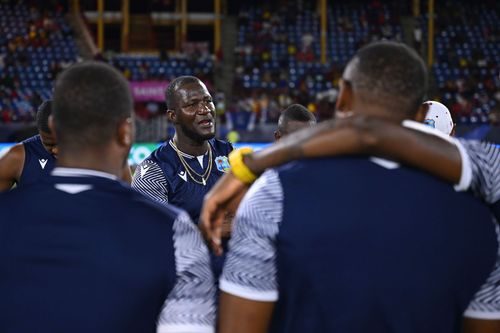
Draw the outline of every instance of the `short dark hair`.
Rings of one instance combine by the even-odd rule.
[[[401,43],[383,41],[372,43],[358,50],[346,69],[343,75],[349,74],[344,79],[349,81],[357,95],[365,102],[384,107],[387,111],[405,113],[405,117],[413,118],[423,101],[427,91],[427,69],[422,59],[413,49]]]
[[[71,66],[61,74],[56,83],[53,100],[53,114],[58,142],[67,144],[82,145],[92,145],[99,146],[107,143],[117,130],[119,122],[131,116],[133,105],[128,83],[120,72],[109,65],[101,62],[90,61]]]
[[[312,113],[308,111],[308,109],[302,105],[298,104],[292,104],[285,109],[281,114],[278,121],[278,129],[283,130],[283,129],[289,121],[308,122],[316,122],[316,119]]]
[[[38,132],[52,133],[51,132],[48,123],[49,116],[51,115],[52,111],[52,101],[50,100],[46,100],[38,107],[36,115],[36,124]]]
[[[187,84],[201,82],[201,80],[196,77],[192,76],[182,76],[175,78],[168,86],[165,92],[165,99],[168,111],[169,110],[174,110],[176,107],[176,102],[175,93],[176,93],[178,89]]]

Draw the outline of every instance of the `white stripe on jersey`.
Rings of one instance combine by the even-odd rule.
[[[260,176],[247,193],[238,209],[234,224],[228,252],[219,286],[222,291],[244,298],[259,301],[276,301],[278,297],[277,272],[276,261],[277,257],[275,240],[282,220],[283,210],[283,191],[278,174],[275,170],[269,169]]]
[[[472,172],[472,177],[470,189],[487,203],[491,205],[497,203],[500,199],[500,150],[492,144],[476,141],[471,141],[460,139],[459,141],[469,156]],[[479,319],[500,320],[500,247],[494,269],[485,283],[476,294],[464,314],[467,317]],[[497,237],[500,246],[500,227],[496,224]],[[499,217],[497,215],[496,220],[498,222]]]
[[[173,237],[175,250],[176,282],[165,302],[158,320],[157,332],[188,332],[213,333],[215,324],[215,296],[216,290],[214,278],[210,266],[210,260],[208,250],[198,229],[186,213],[181,213],[174,222],[173,229],[174,233]]]
[[[140,163],[136,168],[131,185],[133,189],[147,196],[157,202],[164,204],[168,203],[168,188],[167,181],[163,172],[158,164],[151,160],[147,159]]]
[[[459,141],[463,146],[469,155],[472,169],[472,176],[471,189],[479,196],[489,204],[493,204],[500,200],[500,149],[493,144],[476,141],[471,141],[460,139]]]

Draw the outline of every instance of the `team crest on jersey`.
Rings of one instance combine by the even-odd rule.
[[[215,163],[218,170],[222,172],[228,172],[230,169],[230,165],[227,156],[217,156],[215,159]]]

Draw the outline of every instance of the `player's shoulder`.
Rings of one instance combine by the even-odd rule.
[[[6,157],[12,159],[23,157],[24,157],[25,152],[25,148],[23,143],[21,142],[22,143],[18,143],[10,147],[10,149],[1,157],[4,158]]]
[[[143,217],[150,216],[157,217],[161,220],[162,219],[173,222],[177,218],[184,213],[184,211],[172,205],[161,204],[155,201],[139,192],[132,189],[127,189],[131,200],[143,213]]]
[[[2,167],[4,165],[9,167],[10,168],[18,168],[16,167],[22,168],[24,162],[26,151],[24,146],[22,143],[18,143],[10,148],[0,159]]]
[[[178,160],[173,149],[169,146],[168,141],[155,150],[138,165],[135,173],[134,178],[138,176],[142,179],[147,178],[147,179],[156,181],[160,178],[169,177],[170,174],[176,170]]]
[[[210,145],[211,145],[216,152],[216,153],[226,155],[228,155],[233,149],[232,143],[214,138],[209,140]]]
[[[177,154],[174,149],[173,144],[171,140],[167,140],[153,151],[148,158],[145,159],[146,163],[155,163],[163,167],[163,166],[167,165],[172,164],[172,162],[176,160],[175,157]]]
[[[16,187],[11,189],[7,191],[0,191],[0,210],[6,214],[10,212],[15,214],[16,210],[16,207],[21,207],[25,206],[27,202],[31,202],[34,200],[40,200],[49,196],[47,193],[47,188],[44,180],[40,180],[42,181],[26,184],[20,187]]]
[[[96,179],[94,185],[94,189],[107,196],[107,202],[106,206],[115,208],[120,207],[123,211],[122,213],[127,215],[128,218],[136,219],[141,221],[172,222],[182,213],[182,211],[170,205],[160,204],[131,187],[123,181],[113,181],[98,179]]]
[[[24,145],[38,144],[39,142],[41,145],[41,138],[39,134],[38,134],[21,141],[20,143]]]

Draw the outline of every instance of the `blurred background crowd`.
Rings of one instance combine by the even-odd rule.
[[[293,103],[299,103],[307,107],[319,121],[332,117],[338,92],[338,84],[344,65],[357,49],[369,42],[383,39],[401,41],[415,48],[428,63],[431,76],[429,99],[440,101],[449,108],[457,125],[457,135],[480,139],[492,130],[499,131],[500,81],[499,73],[500,53],[500,4],[496,1],[447,0],[437,2],[431,13],[426,1],[336,0],[327,4],[326,23],[322,26],[320,2],[299,0],[259,1],[211,1],[165,0],[136,1],[116,0],[68,1],[0,0],[0,142],[15,142],[33,134],[35,113],[42,100],[50,99],[56,74],[76,62],[92,58],[110,63],[121,71],[130,82],[134,97],[139,142],[159,142],[173,135],[173,129],[166,120],[163,90],[171,79],[181,75],[195,75],[206,83],[213,95],[218,113],[218,136],[232,141],[270,142],[281,110]],[[326,43],[321,44],[322,28],[326,34]]]

